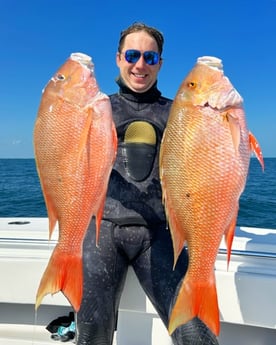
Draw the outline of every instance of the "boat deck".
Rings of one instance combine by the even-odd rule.
[[[60,293],[53,296],[46,296],[36,315],[34,307],[36,291],[41,277],[57,240],[57,231],[55,231],[52,241],[48,241],[48,218],[0,218],[0,272],[1,276],[0,293],[0,345],[27,345],[58,344],[51,339],[51,335],[45,328],[50,322],[58,317],[67,315],[72,310],[66,298]],[[235,344],[250,345],[276,345],[276,300],[275,296],[276,286],[276,230],[237,227],[232,249],[231,262],[227,271],[225,246],[222,241],[216,263],[216,278],[221,320],[220,345],[231,345]],[[114,345],[173,345],[161,321],[150,302],[139,285],[132,269],[130,267],[120,306],[118,325],[118,330],[115,335]]]

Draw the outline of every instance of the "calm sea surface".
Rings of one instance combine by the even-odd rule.
[[[0,217],[46,217],[47,215],[43,197],[41,192],[40,185],[35,166],[34,159],[0,159]],[[240,209],[237,224],[241,226],[247,226],[276,229],[276,158],[265,158],[265,170],[263,173],[257,159],[253,158],[251,160],[249,173],[246,188],[240,199]]]

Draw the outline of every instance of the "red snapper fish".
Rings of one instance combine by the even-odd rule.
[[[62,291],[77,312],[81,304],[83,280],[82,271],[82,243],[92,216],[95,216],[97,237],[98,242],[100,227],[110,173],[115,159],[117,147],[117,139],[116,130],[113,122],[111,105],[108,96],[100,91],[94,74],[94,66],[90,56],[80,53],[73,53],[50,80],[44,89],[34,129],[34,141],[35,159],[49,218],[49,232],[50,238],[57,221],[59,229],[59,238],[40,283],[36,299],[36,309],[40,305],[43,298],[46,294]]]
[[[264,170],[263,157],[258,143],[254,136],[247,130],[242,98],[226,76],[224,76],[221,60],[216,57],[199,57],[197,63],[182,83],[173,102],[168,121],[161,145],[160,160],[160,174],[164,203],[173,243],[175,264],[186,242],[189,255],[189,265],[170,317],[168,329],[170,334],[180,325],[186,323],[195,317],[200,318],[214,334],[218,335],[220,326],[219,319],[219,312],[214,271],[215,261],[221,240],[224,234],[227,245],[229,263],[232,242],[235,229],[239,206],[239,198],[245,187],[249,165],[251,152],[253,149]]]

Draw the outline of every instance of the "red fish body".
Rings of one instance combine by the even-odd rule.
[[[246,127],[245,116],[243,108],[243,100],[223,72],[220,59],[210,57],[198,58],[197,63],[185,79],[180,87],[173,103],[161,146],[160,161],[160,175],[166,212],[170,227],[174,249],[175,263],[186,241],[188,247],[189,259],[189,266],[170,317],[169,332],[172,333],[178,326],[187,322],[197,316],[217,335],[219,334],[219,313],[214,271],[214,267],[219,245],[224,234],[227,242],[229,259],[239,206],[239,198],[245,186],[249,165],[251,150],[255,150],[262,165],[263,161],[261,152],[256,140]]]
[[[98,238],[109,178],[116,154],[117,144],[116,130],[113,122],[111,106],[109,98],[99,90],[94,74],[93,64],[89,56],[79,53],[74,53],[64,64],[52,78],[44,89],[34,129],[34,144],[36,164],[48,213],[50,237],[57,222],[59,227],[59,239],[42,278],[37,294],[36,303],[36,309],[45,295],[49,293],[53,294],[61,290],[77,312],[79,308],[82,296],[82,245],[84,237],[92,216],[96,217],[97,238]]]

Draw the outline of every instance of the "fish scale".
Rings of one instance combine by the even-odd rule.
[[[245,116],[241,97],[233,87],[228,78],[224,76],[220,59],[209,57],[198,58],[197,63],[182,83],[174,100],[161,144],[160,159],[160,174],[164,204],[173,242],[175,264],[186,242],[189,255],[189,265],[170,316],[169,329],[170,334],[179,326],[186,323],[195,317],[199,317],[210,329],[214,334],[219,335],[219,311],[215,281],[214,268],[216,257],[221,240],[224,234],[227,244],[229,262],[232,241],[237,218],[239,198],[245,186],[248,170],[251,151],[254,147],[258,158],[263,166],[262,155],[256,140],[246,127]]]

